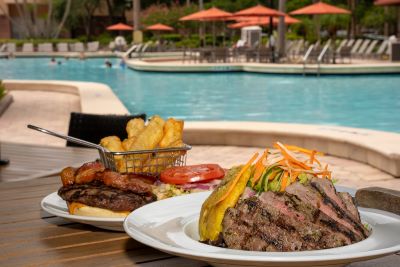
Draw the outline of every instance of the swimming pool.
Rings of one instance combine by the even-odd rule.
[[[400,75],[324,76],[320,77],[255,74],[247,73],[190,73],[182,74],[138,72],[128,69],[123,69],[118,66],[118,59],[109,59],[115,64],[111,69],[104,67],[104,59],[90,59],[83,61],[75,59],[66,60],[60,59],[62,65],[49,65],[49,58],[23,58],[25,59],[0,60],[0,79],[37,79],[90,81],[108,84],[129,110],[132,113],[144,112],[148,114],[159,114],[165,117],[172,116],[189,120],[235,120],[303,123],[346,126],[400,132]]]

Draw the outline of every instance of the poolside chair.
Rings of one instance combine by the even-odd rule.
[[[350,47],[353,46],[353,45],[355,41],[355,39],[351,39],[347,42],[346,46]]]
[[[83,52],[85,51],[84,44],[82,42],[79,42],[71,44],[71,51],[76,52]]]
[[[32,43],[24,43],[22,48],[22,52],[34,52],[34,47]]]
[[[366,39],[361,45],[359,49],[355,52],[355,56],[360,57],[362,57],[368,47],[368,46],[371,41],[371,40]]]
[[[66,43],[57,43],[56,48],[57,46],[57,51],[60,52],[64,52],[64,53],[69,51],[68,46],[68,44]]]
[[[373,57],[378,59],[382,59],[383,55],[384,55],[385,51],[388,47],[389,42],[388,40],[384,40],[379,47],[376,52],[372,55]]]
[[[260,48],[258,52],[258,62],[267,63],[265,62],[270,62],[272,54],[272,50],[269,48],[267,48],[263,47],[265,48]]]
[[[16,44],[14,43],[7,43],[6,46],[6,52],[11,53],[15,53],[16,51]]]
[[[38,52],[51,53],[53,52],[53,45],[50,43],[41,43],[43,44],[39,44],[38,47]]]
[[[345,45],[349,42],[348,41],[347,39],[343,39],[338,46],[336,50],[336,53],[340,53],[340,50],[345,46],[347,46]]]
[[[353,54],[355,54],[359,49],[363,42],[363,39],[357,39],[352,47],[351,52]]]
[[[95,42],[91,42],[87,43],[87,51],[90,52],[97,52],[99,49],[99,42],[97,41],[93,41]]]
[[[343,46],[339,53],[339,57],[341,58],[342,63],[344,63],[344,59],[347,58],[349,61],[350,64],[352,61],[352,52],[351,54],[352,47],[350,46],[345,46],[344,48]]]
[[[379,41],[380,40],[373,40],[368,47],[365,52],[362,56],[365,58],[371,58],[372,54],[372,52],[375,48],[377,45]]]
[[[126,127],[127,122],[132,119],[137,118],[141,118],[146,121],[146,114],[128,115],[111,115],[89,114],[72,112],[70,116],[70,121],[69,126],[68,135],[88,141],[99,145],[100,140],[105,137],[115,135],[121,138],[121,140],[127,138]],[[71,142],[67,142],[67,146],[81,147],[79,145]]]
[[[5,51],[6,49],[6,44],[2,44],[0,47],[0,53]]]

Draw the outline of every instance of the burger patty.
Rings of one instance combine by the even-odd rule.
[[[112,210],[113,211],[132,211],[144,205],[156,200],[156,197],[150,193],[137,193],[130,191],[126,191],[108,186],[97,182],[93,183],[85,184],[75,184],[64,186],[59,189],[58,194],[62,199],[68,202],[78,202],[89,206]]]

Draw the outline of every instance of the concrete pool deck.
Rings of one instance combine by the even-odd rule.
[[[394,177],[400,177],[400,134],[363,129],[331,126],[258,122],[237,122],[216,121],[212,122],[185,122],[185,142],[194,146],[193,158],[188,159],[188,163],[203,163],[212,161],[213,154],[218,155],[221,165],[227,167],[231,164],[237,164],[245,161],[252,152],[260,150],[278,140],[282,142],[319,150],[328,154],[323,160],[333,167],[334,172],[342,173],[339,178],[347,183],[342,185],[358,187],[377,185],[392,188],[400,188],[400,180]],[[64,141],[57,142],[55,138],[41,135],[33,131],[25,132],[26,123],[36,119],[36,124],[54,129],[59,126],[59,131],[65,133],[69,122],[69,112],[74,111],[103,114],[127,114],[127,110],[107,85],[95,83],[52,81],[27,81],[5,80],[4,84],[9,91],[14,94],[15,101],[0,119],[0,129],[5,129],[11,125],[19,125],[9,130],[0,131],[0,141],[64,146]],[[35,100],[35,96],[41,99],[40,105]],[[35,115],[38,110],[42,111],[40,116]],[[61,107],[61,114],[54,106]],[[54,94],[60,94],[56,99]]]
[[[168,72],[240,72],[238,71],[255,73],[278,74],[318,74],[316,73],[333,75],[340,74],[387,74],[400,73],[400,62],[396,63],[381,61],[356,61],[351,64],[322,64],[319,66],[315,64],[307,64],[305,70],[302,64],[282,64],[260,63],[246,63],[242,62],[234,63],[204,63],[182,62],[182,60],[148,61],[133,59],[127,61],[127,66],[134,70],[141,71]]]

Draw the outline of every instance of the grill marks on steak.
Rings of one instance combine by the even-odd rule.
[[[253,196],[239,201],[235,208],[228,209],[224,217],[222,234],[224,245],[230,248],[237,249],[260,251],[291,251],[308,250],[332,248],[350,244],[364,239],[368,234],[368,230],[360,231],[356,225],[360,224],[358,212],[350,196],[344,194],[338,195],[334,188],[326,188],[326,183],[319,184],[315,180],[316,186],[294,183],[287,188],[285,193],[264,192],[259,196]],[[324,188],[332,191],[325,193]],[[339,203],[331,204],[340,201]]]
[[[107,186],[98,182],[93,183],[85,184],[75,184],[68,186],[64,186],[59,189],[58,194],[63,200],[70,202],[78,202],[89,206],[107,209],[115,211],[132,211],[142,206],[156,200],[153,194],[140,194]]]

